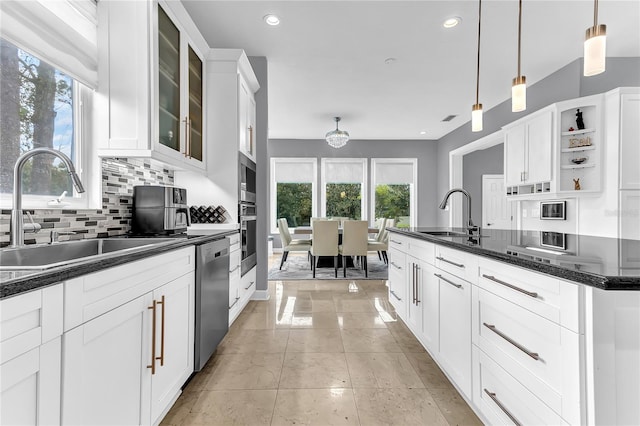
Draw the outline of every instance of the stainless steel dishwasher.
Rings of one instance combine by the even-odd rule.
[[[228,308],[229,292],[229,238],[224,238],[196,246],[196,276],[195,299],[195,360],[194,367],[195,371],[200,371],[209,359],[228,330],[229,312]]]

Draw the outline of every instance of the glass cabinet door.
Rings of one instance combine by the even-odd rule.
[[[163,9],[158,6],[158,30],[159,86],[159,143],[180,152],[180,36],[180,32]]]
[[[202,146],[203,96],[203,87],[202,83],[203,71],[203,63],[193,49],[189,46],[188,58],[189,68],[189,76],[188,127],[189,134],[187,144],[187,153],[191,158],[201,161],[203,160]]]

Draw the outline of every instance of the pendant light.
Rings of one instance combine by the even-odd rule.
[[[479,0],[478,25],[477,55],[476,83],[476,103],[472,107],[472,132],[478,132],[483,130],[483,115],[482,104],[479,103],[479,82],[480,60],[480,46],[481,24],[481,6],[482,0]]]
[[[519,0],[518,36],[518,52],[517,63],[518,61],[517,69],[518,75],[512,80],[512,112],[518,112],[526,110],[526,77],[521,75],[521,29],[522,7],[522,0]]]
[[[586,30],[586,38],[584,44],[584,76],[591,76],[599,74],[605,71],[606,45],[606,25],[602,24],[598,25],[598,0],[594,0],[594,25]]]
[[[336,123],[336,129],[327,133],[325,137],[328,144],[334,148],[340,148],[346,145],[349,140],[349,133],[338,129],[338,122],[342,119],[339,117],[335,117],[334,119]]]

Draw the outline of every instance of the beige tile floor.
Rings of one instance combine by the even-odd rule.
[[[202,371],[193,377],[174,406],[164,419],[161,425],[477,425],[482,424],[421,345],[397,316],[388,301],[385,281],[309,280],[309,281],[269,282],[270,301],[251,301],[232,326],[217,351]],[[279,256],[274,256],[269,262],[279,262]]]

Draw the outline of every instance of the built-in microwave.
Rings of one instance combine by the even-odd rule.
[[[239,198],[240,202],[256,203],[256,164],[242,153],[239,153]]]
[[[540,202],[540,220],[566,220],[566,201],[550,201],[546,202]]]

